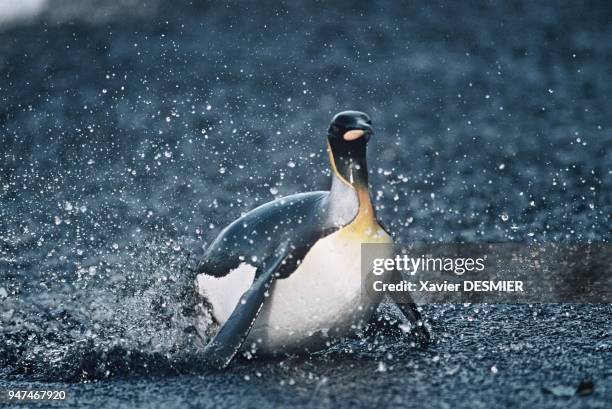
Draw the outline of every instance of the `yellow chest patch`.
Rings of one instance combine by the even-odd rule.
[[[360,189],[357,191],[359,199],[359,208],[358,213],[353,221],[338,231],[339,236],[350,241],[357,241],[361,243],[392,243],[393,241],[391,237],[378,223],[376,219],[373,207],[367,189]]]

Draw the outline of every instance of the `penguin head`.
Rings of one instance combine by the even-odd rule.
[[[367,114],[357,111],[346,111],[338,113],[334,116],[329,127],[327,137],[332,167],[336,175],[346,182],[354,186],[367,186],[366,146],[373,132],[371,119]]]
[[[359,141],[366,144],[373,132],[371,119],[367,114],[357,111],[344,111],[335,115],[332,120],[328,132],[328,140],[336,142],[345,142],[350,144],[352,142]]]

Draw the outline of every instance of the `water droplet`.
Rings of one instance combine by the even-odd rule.
[[[398,326],[403,333],[410,333],[412,329],[412,325],[410,322],[406,321]]]

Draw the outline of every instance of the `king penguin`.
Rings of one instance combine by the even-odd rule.
[[[366,147],[373,133],[372,122],[367,114],[356,111],[345,111],[334,116],[327,132],[327,145],[332,173],[331,190],[301,193],[281,198],[258,207],[228,225],[208,247],[197,269],[196,288],[209,312],[208,319],[219,324],[219,329],[204,350],[205,362],[220,369],[228,366],[235,355],[243,346],[264,355],[294,354],[322,349],[335,340],[348,336],[366,324],[381,301],[381,296],[366,295],[362,290],[360,257],[361,243],[392,243],[392,238],[379,223],[369,193]],[[429,335],[414,303],[398,303],[398,307],[413,324],[414,334],[421,345],[428,344]],[[396,276],[380,277],[386,281],[399,280]]]

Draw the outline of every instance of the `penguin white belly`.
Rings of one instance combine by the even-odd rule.
[[[256,272],[256,268],[246,263],[241,263],[238,267],[229,272],[226,276],[220,277],[216,277],[203,274],[198,275],[196,279],[196,283],[199,294],[206,299],[207,303],[211,306],[211,312],[217,322],[223,324],[228,320],[240,299],[243,293],[247,291],[253,283]]]
[[[288,277],[275,282],[269,299],[264,306],[247,340],[248,346],[255,342],[257,351],[269,354],[321,349],[332,340],[345,336],[365,324],[380,301],[380,297],[368,297],[362,290],[361,263],[360,259],[361,241],[348,239],[347,235],[339,231],[319,241],[313,246],[297,269]]]
[[[363,236],[352,234],[342,229],[315,243],[296,270],[286,278],[276,280],[271,289],[269,298],[264,305],[247,339],[245,346],[265,354],[296,353],[324,348],[329,342],[352,333],[358,328],[365,324],[380,301],[381,297],[367,296],[362,290],[360,250],[362,242],[391,243],[390,237],[381,229],[374,235]],[[217,278],[201,274],[197,279],[199,293],[204,296],[212,308],[212,314],[220,324],[224,324],[239,301],[240,297],[252,284],[255,273],[254,267],[244,263],[224,277]],[[378,278],[386,281],[384,274]]]

